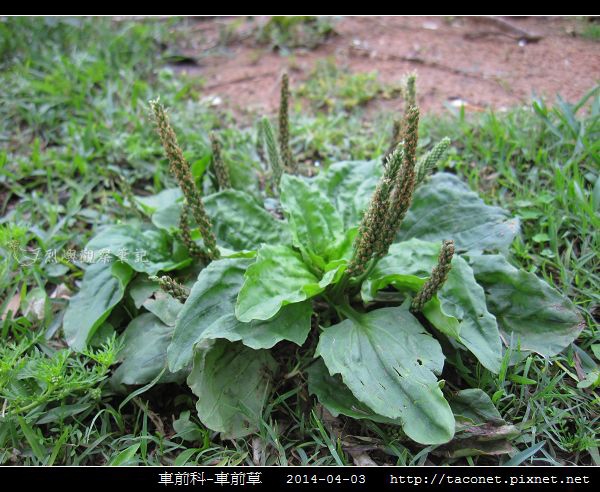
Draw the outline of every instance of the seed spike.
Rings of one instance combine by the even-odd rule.
[[[192,176],[189,164],[185,158],[177,140],[176,134],[170,124],[167,113],[163,105],[157,99],[149,102],[156,125],[156,129],[170,164],[170,170],[177,180],[189,205],[191,212],[199,227],[205,245],[208,251],[208,255],[211,260],[218,259],[220,255],[215,236],[212,230],[212,225]]]
[[[213,167],[217,178],[219,189],[222,190],[231,188],[231,184],[229,170],[222,158],[220,141],[218,137],[215,133],[211,132],[209,136],[211,142]]]
[[[418,136],[419,111],[418,107],[411,107],[407,112],[404,124],[403,160],[402,165],[399,170],[395,182],[395,186],[389,200],[389,206],[386,219],[377,250],[377,256],[381,258],[386,255],[398,231],[411,204],[414,191],[416,185],[415,168],[415,158]]]
[[[381,232],[385,227],[385,223],[389,206],[389,198],[393,188],[396,178],[398,172],[403,160],[403,149],[399,146],[387,159],[384,174],[380,180],[370,202],[369,207],[365,213],[359,227],[359,231],[354,246],[354,254],[347,270],[349,275],[359,275],[364,272],[367,264],[377,252],[380,246]]]
[[[455,250],[454,241],[450,240],[444,240],[440,252],[436,266],[433,269],[430,277],[416,295],[411,304],[411,310],[414,312],[422,311],[424,306],[441,288],[447,279],[449,271],[451,270],[451,263]]]
[[[424,180],[427,175],[435,167],[450,145],[451,141],[448,137],[445,137],[432,148],[429,152],[419,159],[416,166],[416,175],[417,184]]]
[[[280,153],[284,168],[292,172],[297,172],[297,167],[292,159],[292,155],[289,140],[289,78],[287,73],[283,73],[281,80],[281,87],[279,111],[279,135]]]
[[[181,239],[187,248],[191,256],[199,258],[202,262],[206,264],[210,262],[210,260],[206,252],[200,248],[192,238],[189,222],[189,206],[184,202],[180,219],[179,226]]]
[[[273,129],[268,119],[265,116],[262,121],[263,131],[264,136],[270,163],[273,175],[273,179],[275,188],[279,188],[279,184],[283,171],[281,161],[274,134]]]
[[[168,276],[153,276],[148,279],[158,282],[161,289],[162,290],[176,299],[184,303],[189,296],[189,292],[186,287],[176,281]]]
[[[415,185],[415,157],[418,135],[419,109],[415,107],[410,107],[403,123],[404,131],[404,141],[387,160],[384,170],[384,174],[379,182],[361,222],[358,234],[354,244],[354,253],[347,270],[347,276],[358,276],[365,272],[368,265],[386,255],[398,231],[411,203]]]

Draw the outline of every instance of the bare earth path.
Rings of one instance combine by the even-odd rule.
[[[284,56],[258,45],[251,35],[243,35],[265,19],[210,18],[190,20],[192,36],[188,39],[184,54],[197,60],[197,65],[186,70],[205,79],[203,93],[220,98],[226,107],[239,114],[249,111],[273,112],[278,100],[278,78],[283,70],[288,70],[295,85],[306,79],[318,58],[333,57],[339,65],[361,72],[377,71],[383,82],[399,82],[406,72],[414,70],[418,73],[421,105],[428,112],[444,111],[444,104],[458,99],[467,103],[467,109],[480,110],[490,107],[498,109],[527,102],[535,94],[553,98],[557,93],[574,102],[600,81],[600,43],[572,35],[576,20],[554,17],[502,18],[496,21],[477,17],[344,17],[334,24],[337,34],[314,50],[295,50],[291,56]],[[233,21],[239,23],[238,34],[226,49],[214,50],[223,32]],[[401,101],[397,99],[376,102],[376,107],[383,105],[389,110],[400,108]],[[533,39],[525,40],[516,30],[525,31]],[[508,21],[510,26],[504,26],[502,21]]]

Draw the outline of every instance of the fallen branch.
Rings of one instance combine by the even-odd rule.
[[[515,38],[520,41],[525,41],[531,43],[535,43],[542,39],[541,35],[530,33],[501,18],[490,16],[474,16],[469,18],[478,23],[482,23],[489,24],[501,30],[503,32],[485,31],[464,34],[464,37],[468,39],[472,39],[489,35],[506,35],[510,37]]]

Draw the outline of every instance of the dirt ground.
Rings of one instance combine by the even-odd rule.
[[[382,82],[398,83],[408,71],[417,71],[421,107],[428,112],[442,112],[447,104],[458,105],[465,104],[467,110],[480,111],[489,107],[499,109],[525,103],[535,94],[553,99],[557,93],[567,100],[575,101],[600,81],[600,43],[574,35],[578,19],[555,17],[496,18],[472,17],[345,17],[334,21],[335,34],[314,50],[297,49],[287,56],[257,44],[252,32],[264,19],[216,18],[197,18],[189,20],[190,34],[180,52],[194,62],[177,68],[204,78],[203,93],[239,115],[249,112],[273,113],[277,105],[279,76],[286,69],[289,73],[294,86],[307,78],[319,58],[333,57],[339,65],[360,72],[377,71]],[[377,109],[397,110],[402,106],[399,98],[369,104]],[[227,26],[235,22],[236,33],[220,49]]]

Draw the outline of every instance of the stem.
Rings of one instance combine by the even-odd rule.
[[[331,289],[330,293],[332,297],[336,300],[340,299],[343,295],[350,278],[345,271],[339,282]]]
[[[19,408],[13,410],[13,413],[22,413],[27,412],[32,409],[43,404],[46,400],[46,397],[50,395],[50,393],[46,392],[38,397],[38,398],[29,404]]]
[[[373,271],[375,267],[379,260],[379,258],[373,258],[368,264],[368,265],[364,272],[353,280],[345,271],[339,282],[335,285],[331,291],[332,296],[337,299],[341,297],[345,293],[348,286],[352,287],[349,293],[351,298],[354,290],[357,286],[360,287],[364,281]]]
[[[360,286],[368,276],[372,273],[380,258],[375,258],[371,260],[369,265],[362,274],[358,277],[356,279],[352,284],[353,287]]]
[[[346,298],[343,302],[334,306],[340,318],[352,319],[355,320],[360,317],[360,313],[353,309]]]

